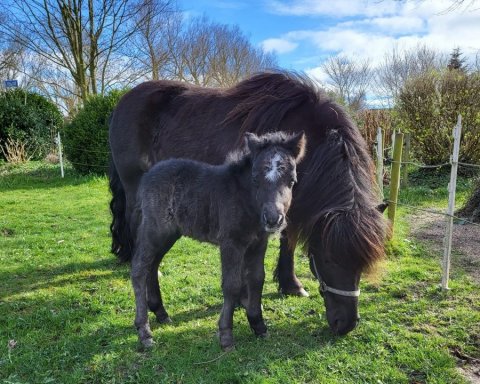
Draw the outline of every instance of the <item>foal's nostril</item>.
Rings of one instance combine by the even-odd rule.
[[[277,221],[277,225],[279,225],[283,223],[284,218],[285,217],[281,214],[280,213]]]

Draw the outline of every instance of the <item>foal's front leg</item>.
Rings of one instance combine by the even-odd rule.
[[[245,250],[244,248],[231,244],[226,244],[220,246],[221,256],[222,280],[222,287],[224,299],[223,306],[218,324],[219,328],[219,332],[220,344],[223,350],[227,351],[234,348],[233,331],[233,315],[235,306],[240,297],[242,286],[242,260]]]
[[[268,241],[267,235],[253,244],[247,249],[244,260],[245,276],[248,294],[248,302],[246,307],[247,317],[250,325],[256,336],[265,337],[267,333],[267,328],[264,322],[261,305],[261,299],[265,277],[264,263],[264,259]]]

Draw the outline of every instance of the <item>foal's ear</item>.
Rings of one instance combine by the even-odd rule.
[[[261,141],[259,140],[258,136],[253,133],[247,132],[245,134],[245,144],[246,146],[252,154],[256,153],[261,145]]]
[[[305,154],[306,148],[306,136],[303,130],[302,130],[286,141],[285,145],[293,154],[295,156],[296,160],[297,163],[301,161],[303,158]]]

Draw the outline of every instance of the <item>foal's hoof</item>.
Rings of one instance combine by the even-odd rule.
[[[161,324],[165,324],[172,323],[172,322],[171,318],[167,315],[168,316],[157,316],[156,319],[157,317],[157,322]]]
[[[263,332],[265,333],[256,334],[256,337],[260,339],[265,339],[269,337],[269,335],[267,331]]]
[[[232,342],[232,344],[226,345],[221,345],[221,347],[224,352],[230,352],[235,350],[235,346]]]
[[[233,336],[230,332],[230,334],[222,334],[222,332],[217,332],[217,336],[219,337],[221,349],[225,352],[228,352],[234,350],[235,346],[234,345],[234,341]]]
[[[153,347],[155,343],[153,340],[153,338],[142,339],[141,342],[143,347],[148,349]]]
[[[288,288],[281,288],[281,293],[285,295],[303,297],[309,297],[309,293],[302,287],[292,287]]]

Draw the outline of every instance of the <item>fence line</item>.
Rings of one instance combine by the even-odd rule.
[[[96,150],[82,148],[73,146],[69,146],[69,148],[74,149],[85,152],[94,153],[106,154],[110,154],[111,153],[110,151],[106,151]]]
[[[411,205],[401,202],[397,201],[397,205],[416,210],[423,211],[429,213],[435,214],[440,216],[444,216],[451,217],[460,221],[463,222],[470,224],[474,226],[480,227],[480,224],[471,221],[466,219],[449,213],[431,209],[418,207],[418,206]],[[393,203],[392,201],[388,200],[383,200],[388,203]]]
[[[89,164],[85,163],[75,162],[69,160],[69,163],[77,165],[86,166],[90,167],[101,168],[107,169],[110,167],[108,166],[101,165],[95,164]]]
[[[406,165],[413,165],[419,168],[438,168],[446,166],[451,165],[451,162],[433,165],[428,165],[415,162],[407,161],[396,161],[392,159],[388,158],[386,160],[385,158],[385,163],[389,164],[396,163],[400,163],[401,165],[405,164]],[[460,166],[480,168],[480,164],[475,164],[469,163],[460,162],[456,163]]]
[[[461,116],[459,114],[457,123],[454,128],[453,132],[454,140],[453,152],[448,163],[429,165],[411,161],[405,156],[401,159],[397,156],[395,159],[387,158],[384,163],[391,164],[392,171],[390,190],[397,189],[398,183],[396,176],[399,167],[407,165],[413,165],[420,168],[439,168],[451,165],[450,183],[448,184],[449,198],[447,213],[421,208],[406,204],[398,201],[398,198],[391,198],[387,201],[389,204],[389,218],[395,218],[395,213],[390,211],[390,205],[393,212],[398,204],[413,209],[423,211],[444,216],[446,221],[444,243],[444,255],[442,265],[443,274],[442,275],[442,288],[448,290],[448,285],[453,226],[453,220],[454,218],[473,225],[480,228],[480,225],[469,220],[454,216],[456,185],[456,175],[458,167],[467,167],[480,168],[480,164],[475,164],[458,161],[460,148]],[[377,147],[377,165],[382,157],[384,153],[379,153]],[[383,142],[381,138],[377,138],[377,143]],[[378,133],[382,133],[381,128]],[[392,225],[395,223],[392,219]]]

